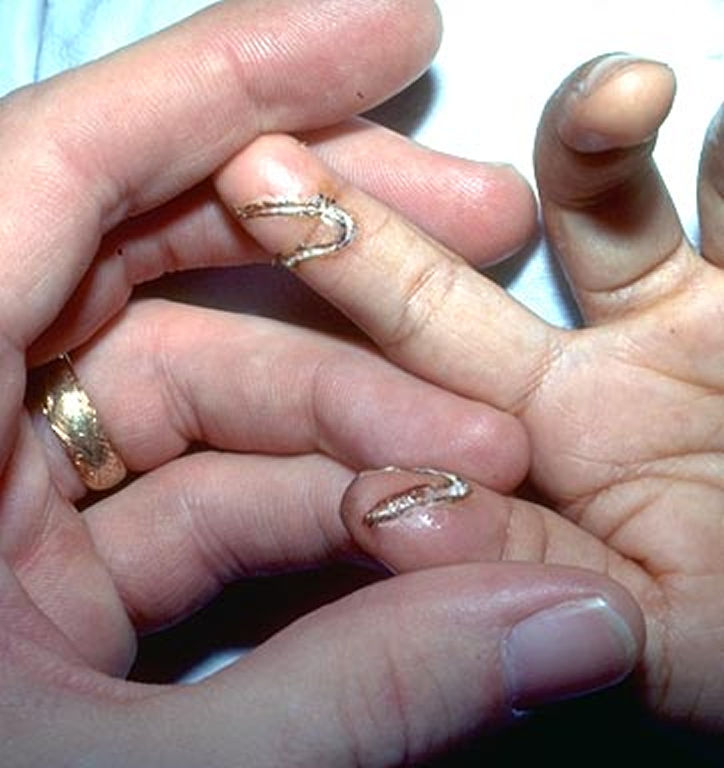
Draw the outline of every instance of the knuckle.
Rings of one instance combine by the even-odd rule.
[[[355,670],[347,675],[346,685],[341,689],[340,711],[345,730],[348,751],[354,765],[369,766],[379,764],[382,757],[385,765],[403,765],[407,764],[409,727],[405,695],[396,665],[389,651],[377,652],[374,674],[370,674],[369,668]]]
[[[404,279],[397,315],[392,322],[383,345],[389,351],[423,343],[427,329],[433,325],[436,318],[448,304],[459,283],[461,274],[459,261],[446,257],[413,264],[408,275]]]
[[[360,635],[375,641],[366,643],[364,649],[365,665],[359,665],[358,658],[350,658],[354,646],[340,659],[343,669],[338,677],[340,681],[338,707],[348,754],[353,764],[359,766],[416,764],[420,756],[433,752],[455,733],[455,704],[450,701],[449,688],[430,659],[429,648],[410,631],[403,634],[381,632],[378,626],[394,626],[393,622],[381,624],[377,615],[373,636],[365,619],[361,622],[366,625]],[[401,627],[412,619],[398,604],[393,614]]]

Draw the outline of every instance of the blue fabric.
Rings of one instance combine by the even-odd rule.
[[[0,95],[28,83],[51,76],[63,70],[97,58],[171,24],[210,4],[210,0],[175,0],[171,2],[150,2],[146,0],[0,0],[0,48],[3,52],[0,74]]]
[[[42,33],[45,4],[42,0],[0,0],[0,95],[35,79],[38,55]]]

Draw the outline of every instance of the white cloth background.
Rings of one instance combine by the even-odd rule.
[[[698,152],[707,124],[721,102],[724,79],[724,0],[499,0],[438,0],[445,26],[444,42],[427,82],[412,133],[419,141],[438,149],[473,158],[513,162],[532,182],[531,152],[537,120],[546,99],[570,69],[586,59],[606,51],[626,51],[666,61],[674,68],[679,82],[679,94],[672,113],[661,133],[656,155],[690,237],[697,239],[695,185]],[[96,57],[127,44],[209,4],[203,0],[37,0],[0,0],[0,94]],[[499,273],[513,294],[551,322],[568,326],[575,318],[544,244],[540,243]],[[401,103],[415,107],[414,100]]]

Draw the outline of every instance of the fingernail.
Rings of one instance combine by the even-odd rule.
[[[504,671],[513,709],[522,710],[592,692],[618,683],[632,671],[637,655],[637,646],[633,633],[621,615],[601,596],[564,603],[529,616],[513,627],[504,641],[503,650]]]
[[[373,505],[364,515],[363,521],[369,528],[391,523],[402,518],[408,519],[426,512],[431,507],[445,503],[454,503],[468,496],[471,491],[470,485],[461,477],[453,473],[429,468],[418,468],[408,471],[389,467],[375,473],[378,478],[380,473],[399,473],[399,477],[404,480],[404,488],[387,495]],[[410,485],[411,476],[418,481]],[[370,474],[366,472],[366,478],[370,479]]]
[[[561,138],[574,149],[581,152],[592,153],[639,144],[649,139],[654,135],[670,104],[673,75],[669,67],[660,62],[644,59],[623,52],[602,57],[580,71],[569,86],[560,113],[558,128]],[[625,72],[630,69],[630,78]],[[609,83],[613,84],[609,92]]]
[[[573,91],[584,97],[589,95],[624,67],[633,62],[640,60],[640,58],[624,52],[617,52],[603,56],[594,62],[590,68],[579,78],[574,82]]]
[[[573,148],[582,152],[599,152],[613,148],[616,141],[606,134],[591,129],[583,130],[567,131],[567,124],[571,111],[580,100],[589,98],[617,73],[638,59],[632,55],[622,52],[609,54],[598,59],[590,68],[575,79],[567,97],[562,114],[562,119],[559,129]]]
[[[292,269],[305,261],[332,255],[347,247],[356,236],[357,228],[353,217],[332,198],[319,194],[305,199],[263,199],[235,208],[235,212],[247,231],[267,250],[274,254],[282,265]]]

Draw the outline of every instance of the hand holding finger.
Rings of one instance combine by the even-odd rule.
[[[375,196],[404,213],[428,233],[462,254],[468,261],[478,264],[490,263],[520,248],[531,236],[536,223],[535,205],[528,184],[511,168],[448,157],[426,149],[382,127],[357,119],[336,127],[303,134],[310,147],[335,168]],[[31,364],[39,364],[88,340],[95,331],[124,305],[135,286],[166,273],[209,266],[218,267],[269,261],[269,256],[239,229],[217,197],[210,184],[201,184],[159,208],[120,224],[103,239],[97,256],[74,293],[52,326],[33,345],[28,354]],[[209,300],[202,287],[198,278],[186,289],[200,300]],[[248,309],[241,294],[234,306],[244,311]],[[316,307],[315,320],[322,313]]]
[[[301,619],[237,663],[199,685],[165,689],[136,687],[127,691],[125,706],[104,709],[93,732],[83,726],[78,707],[64,717],[65,743],[86,753],[100,748],[106,766],[141,764],[160,752],[174,765],[195,766],[310,764],[387,766],[427,760],[451,745],[511,723],[518,710],[593,690],[620,680],[630,672],[644,640],[639,610],[614,583],[577,569],[547,569],[522,564],[517,566],[473,565],[434,569],[377,584]],[[47,719],[44,734],[58,732],[58,714]],[[284,682],[270,686],[270,679]]]
[[[17,195],[10,178],[4,179],[8,193],[1,200],[4,213],[2,252],[6,261],[0,311],[0,333],[24,350],[56,315],[93,258],[101,236],[127,217],[160,205],[199,182],[259,132],[283,126],[287,130],[309,129],[335,122],[375,103],[414,78],[426,65],[439,37],[439,20],[432,2],[379,3],[371,14],[364,6],[328,1],[323,9],[317,4],[277,0],[273,3],[222,3],[144,43],[110,57],[85,70],[68,73],[39,86],[12,94],[0,109],[0,152],[6,159],[4,170],[24,179],[23,195]],[[126,91],[112,86],[116,81],[140,80],[143,84],[134,94],[134,109],[128,109]],[[321,111],[316,96],[320,87],[335,94]],[[269,34],[277,41],[268,56],[259,56]],[[310,19],[314,19],[315,47],[307,45]],[[43,280],[48,264],[58,265],[52,281]],[[307,76],[319,60],[325,61],[318,77]],[[77,114],[93,130],[78,129]]]
[[[315,251],[315,246],[343,239],[338,227],[325,225],[324,201],[333,201],[334,214],[348,216],[344,235],[353,234],[338,252],[333,247],[325,257],[286,260],[307,283],[337,306],[374,339],[386,354],[421,376],[440,383],[464,395],[516,410],[551,354],[555,341],[547,326],[508,298],[504,291],[470,269],[463,259],[437,244],[384,205],[345,182],[303,146],[289,137],[267,136],[258,140],[217,173],[216,185],[222,200],[269,253],[284,256]],[[467,332],[474,327],[482,329],[478,337]]]

